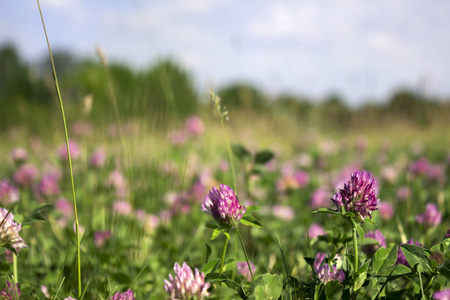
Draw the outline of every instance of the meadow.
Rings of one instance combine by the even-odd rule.
[[[6,47],[0,54],[4,75],[11,80],[0,85],[2,108],[0,145],[1,261],[0,299],[357,299],[448,299],[450,271],[450,188],[447,183],[450,175],[450,125],[447,120],[450,105],[402,90],[382,105],[369,105],[350,110],[335,96],[315,104],[292,96],[282,96],[272,99],[254,87],[241,84],[218,90],[217,94],[194,91],[191,77],[173,62],[163,61],[145,71],[135,72],[120,64],[108,63],[100,50],[98,61],[87,60],[62,69],[61,88],[67,115],[68,145],[49,69],[40,76],[31,76],[28,68],[11,49]]]

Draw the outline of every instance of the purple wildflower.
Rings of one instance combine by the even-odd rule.
[[[237,196],[231,188],[227,185],[221,184],[220,187],[220,191],[214,187],[204,198],[201,208],[202,211],[213,216],[216,221],[220,224],[230,228],[234,226],[234,222],[239,222],[246,210],[245,206],[242,207]]]
[[[91,124],[87,122],[80,121],[76,121],[72,126],[71,129],[74,136],[91,136],[93,131],[92,124]]]
[[[450,229],[448,229],[446,234],[445,237],[446,238],[450,238]]]
[[[19,236],[19,232],[21,229],[21,224],[14,222],[14,218],[13,214],[4,208],[0,208],[0,220],[1,224],[0,229],[0,245],[2,246],[6,244],[10,244],[18,253],[21,248],[27,247],[23,239]]]
[[[112,235],[110,231],[108,230],[104,231],[98,231],[94,233],[94,242],[97,248],[102,248],[106,241],[111,238]]]
[[[336,280],[342,283],[345,279],[345,274],[341,268],[342,264],[341,258],[337,254],[332,261],[327,263],[325,259],[326,257],[326,253],[317,253],[314,263],[314,268],[318,277],[321,282],[325,284],[330,281]]]
[[[406,199],[410,196],[411,192],[408,186],[402,186],[397,189],[396,195],[398,199],[398,200],[403,201],[408,200]]]
[[[276,218],[282,219],[288,221],[289,221],[293,220],[295,216],[295,212],[293,208],[287,206],[275,205],[272,210],[273,214]]]
[[[174,145],[182,145],[186,143],[186,134],[182,131],[174,130],[169,134],[169,138],[170,142]]]
[[[246,261],[242,262],[236,262],[237,272],[244,277],[247,281],[251,281],[252,280],[250,271],[249,270],[248,265]],[[256,272],[256,266],[251,262],[250,261],[250,266],[253,274],[254,273]]]
[[[130,203],[124,200],[118,200],[113,203],[113,210],[116,214],[121,215],[130,215],[132,212],[132,208]]]
[[[80,155],[80,148],[77,143],[76,143],[73,141],[69,141],[69,147],[71,158],[74,159],[78,158]],[[68,160],[68,158],[67,147],[66,144],[62,145],[58,148],[58,155],[61,160]]]
[[[314,223],[309,227],[308,232],[309,238],[311,239],[315,238],[319,236],[323,236],[326,235],[326,231],[318,224]]]
[[[351,212],[355,214],[355,219],[363,224],[365,217],[369,216],[371,218],[372,211],[377,210],[379,199],[377,199],[376,186],[375,180],[369,172],[363,171],[356,171],[351,175],[351,179],[344,185],[344,188],[339,190],[331,199],[335,204],[338,209],[344,208],[345,212]]]
[[[1,291],[0,292],[0,299],[11,300],[16,300],[20,298],[21,294],[21,292],[18,286],[15,284],[8,281],[6,283],[7,286]]]
[[[381,247],[386,247],[385,237],[383,235],[379,230],[374,230],[376,231],[370,231],[365,234],[366,239],[367,238],[371,238],[377,241],[378,241],[379,244],[371,244],[363,245],[361,250],[369,256],[373,256],[377,250]]]
[[[450,288],[448,288],[443,290],[435,292],[433,295],[433,299],[440,300],[450,300]]]
[[[16,148],[12,150],[10,154],[12,161],[16,163],[21,163],[27,160],[28,156],[28,152],[25,149],[21,148]]]
[[[50,175],[47,175],[43,176],[37,187],[37,190],[36,190],[38,194],[44,196],[49,197],[58,195],[60,192],[59,186],[57,180],[54,176]]]
[[[66,300],[76,300],[76,299],[69,296],[69,297],[63,299]]]
[[[31,187],[34,183],[38,176],[38,172],[37,168],[32,165],[26,164],[21,166],[17,169],[17,170],[14,175],[14,182],[20,186],[21,187],[26,188]]]
[[[171,299],[190,299],[196,297],[200,300],[204,298],[210,296],[207,290],[211,284],[204,282],[205,278],[204,273],[200,273],[198,269],[195,269],[195,274],[189,266],[184,262],[181,268],[177,262],[174,266],[175,276],[169,275],[169,280],[164,280],[165,284],[164,287],[166,291],[169,295]]]
[[[431,203],[428,203],[424,212],[423,213],[416,216],[416,221],[420,224],[422,224],[430,227],[439,225],[441,222],[442,216],[438,209],[436,205]]]
[[[106,186],[114,188],[115,191],[117,196],[124,196],[126,193],[128,184],[126,179],[123,174],[120,171],[116,170],[112,172],[111,172],[105,183]]]
[[[19,199],[19,192],[15,186],[8,180],[4,180],[0,181],[0,203],[4,205],[8,205],[17,202]]]
[[[391,220],[394,214],[394,208],[392,204],[387,202],[379,202],[378,209],[379,209],[380,217],[384,220]]]
[[[397,181],[398,173],[395,167],[391,166],[386,166],[382,168],[381,173],[381,178],[386,182],[391,183],[395,183],[396,179]]]
[[[67,199],[63,198],[58,198],[55,202],[55,208],[66,218],[70,218],[73,214],[73,210],[72,205]]]
[[[315,190],[311,197],[309,204],[310,207],[313,208],[318,208],[325,207],[328,205],[329,201],[329,193],[326,189],[322,188],[318,188],[320,189]]]
[[[89,161],[90,166],[96,168],[100,168],[104,166],[106,159],[106,157],[105,152],[103,148],[97,148],[92,154]]]
[[[107,299],[109,300],[136,300],[136,298],[134,296],[134,292],[130,289],[129,288],[126,292],[122,293],[118,292],[113,296],[110,298]]]
[[[185,127],[186,131],[189,136],[198,136],[202,135],[205,129],[205,127],[202,121],[199,117],[195,116],[191,116],[193,117],[188,118],[185,123]]]
[[[406,266],[410,268],[412,268],[411,267],[406,259],[406,258],[402,251],[401,247],[399,247],[398,250],[397,256],[397,260],[395,264],[401,264]],[[411,239],[405,244],[409,244],[423,247],[423,245],[419,242],[414,242],[413,239]]]

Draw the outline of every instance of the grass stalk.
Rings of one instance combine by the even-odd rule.
[[[14,252],[13,255],[13,280],[14,284],[17,284],[19,280],[18,278],[17,263],[17,256]]]
[[[219,273],[223,273],[223,269],[225,260],[226,258],[227,246],[230,239],[229,235],[225,234],[225,240],[222,253],[220,265],[219,269]]]
[[[64,129],[66,146],[68,155],[68,160],[70,175],[74,211],[76,232],[77,252],[77,263],[78,285],[78,295],[81,295],[82,291],[81,278],[81,262],[80,239],[79,224],[78,217],[76,199],[74,184],[73,173],[70,151],[68,134],[67,127],[64,110],[63,103],[60,91],[56,72],[53,58],[49,41],[42,12],[40,5],[39,0],[37,2],[45,36],[49,52],[51,62],[52,66],[52,72],[56,91],[61,111],[62,121]]]
[[[253,273],[248,256],[246,251],[245,246],[243,242],[243,240],[238,227],[238,223],[237,225],[236,222],[234,222],[239,239],[243,250],[248,267],[251,275],[252,281],[254,281],[254,277]]]

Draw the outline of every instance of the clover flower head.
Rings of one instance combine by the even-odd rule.
[[[70,155],[72,159],[76,159],[80,156],[81,152],[79,145],[75,142],[73,141],[69,141],[69,147]],[[58,151],[58,155],[61,160],[68,160],[68,155],[67,148],[66,144],[59,146],[57,153]]]
[[[439,225],[441,222],[442,216],[438,209],[436,205],[431,203],[428,203],[424,212],[423,213],[416,216],[416,221],[420,224],[422,224],[430,227]]]
[[[247,281],[251,281],[252,279],[250,271],[248,265],[246,261],[242,262],[236,262],[237,272],[244,277]],[[251,262],[250,261],[250,266],[253,273],[257,272],[256,271],[256,266]]]
[[[354,171],[350,179],[344,186],[344,188],[340,189],[331,199],[335,204],[338,209],[344,208],[345,212],[351,212],[355,214],[355,218],[358,222],[363,223],[365,218],[369,215],[370,219],[372,211],[377,210],[377,205],[380,200],[377,197],[377,190],[376,182],[371,173],[364,171]]]
[[[17,202],[19,199],[19,192],[17,188],[8,180],[3,180],[1,181],[0,182],[0,203],[7,205]]]
[[[25,165],[20,166],[16,171],[14,175],[14,182],[18,184],[20,186],[25,188],[27,187],[31,187],[38,176],[38,169],[34,166],[29,164],[25,164]]]
[[[443,290],[435,292],[433,295],[433,299],[440,300],[450,300],[450,288],[448,288]]]
[[[381,247],[386,247],[386,243],[384,235],[378,230],[373,230],[375,231],[370,231],[365,234],[365,238],[371,238],[377,241],[378,241],[379,245],[377,244],[371,244],[363,245],[362,247],[362,251],[368,255],[371,256]]]
[[[205,282],[205,277],[204,273],[200,273],[198,269],[195,269],[195,274],[192,270],[184,261],[182,267],[176,262],[174,266],[175,276],[169,275],[169,280],[164,280],[165,282],[164,288],[169,295],[171,299],[190,299],[194,297],[200,300],[204,298],[210,296],[207,290],[211,284]]]
[[[108,299],[109,300],[136,300],[135,296],[134,298],[134,293],[131,289],[127,289],[129,290],[123,293],[117,292],[115,295]]]
[[[220,190],[214,187],[204,198],[201,208],[202,211],[213,216],[216,221],[220,224],[230,228],[234,226],[234,222],[238,222],[246,212],[246,208],[241,205],[237,196],[233,190],[228,185],[220,184]]]
[[[6,283],[7,287],[1,290],[3,291],[0,291],[0,300],[16,300],[20,298],[21,294],[21,292],[19,288],[16,284],[13,283],[13,284],[8,281]]]
[[[11,151],[10,156],[13,162],[18,163],[26,161],[28,157],[28,153],[25,149],[21,148],[16,148]]]
[[[378,207],[379,212],[380,216],[383,220],[391,220],[394,215],[394,208],[392,204],[388,202],[379,202]]]
[[[106,155],[104,149],[102,148],[97,148],[92,154],[89,161],[90,166],[96,168],[100,168],[104,166],[105,164],[106,159]]]
[[[192,116],[185,121],[185,127],[186,131],[189,136],[198,136],[202,135],[205,129],[205,127],[203,121],[197,116]]]
[[[326,231],[323,228],[323,227],[316,223],[312,223],[308,230],[308,234],[310,239],[316,238],[319,236],[323,236],[327,235]]]
[[[407,266],[407,267],[411,268],[411,267],[406,258],[403,252],[401,247],[398,247],[397,259],[395,265],[400,264]],[[423,245],[419,242],[415,242],[413,241],[415,240],[411,239],[405,244],[409,244],[418,246],[423,247]]]
[[[272,211],[273,215],[277,218],[282,219],[286,221],[291,221],[294,219],[295,215],[295,211],[292,207],[279,205],[274,205],[272,209]]]
[[[4,208],[0,208],[0,220],[1,224],[0,229],[0,245],[2,246],[8,243],[18,252],[20,248],[27,247],[23,239],[19,236],[19,232],[21,229],[21,225],[15,222],[14,223],[14,218],[13,214]]]
[[[317,253],[314,263],[314,268],[318,277],[321,282],[325,284],[330,281],[336,280],[342,283],[345,279],[345,275],[342,269],[341,270],[342,264],[342,260],[337,254],[331,262],[326,262],[327,253]]]

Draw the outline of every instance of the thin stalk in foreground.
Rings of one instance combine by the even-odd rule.
[[[235,223],[237,222],[234,222],[239,239],[243,250],[248,267],[251,275],[252,281],[254,281],[254,277],[252,269],[248,257],[242,237],[238,228],[238,224]]]
[[[355,284],[358,276],[357,271],[358,273],[358,253],[357,236],[357,232],[355,223],[353,219],[351,219],[352,221],[352,236],[353,240],[354,256],[354,282]]]
[[[80,244],[79,223],[78,218],[75,191],[74,185],[73,172],[71,158],[69,146],[69,141],[63,103],[61,96],[57,77],[53,58],[48,37],[40,5],[39,0],[37,0],[37,4],[39,9],[41,19],[45,35],[50,57],[52,66],[52,72],[54,80],[56,92],[57,94],[60,106],[63,125],[64,129],[66,146],[68,155],[68,161],[70,173],[71,185],[72,189],[73,203],[75,219],[76,230],[77,252],[77,260],[78,282],[78,295],[81,295],[82,291],[81,282],[81,257]]]
[[[14,284],[17,284],[19,280],[18,278],[17,263],[17,255],[13,253],[13,280]]]
[[[223,248],[221,260],[219,269],[219,273],[223,273],[223,268],[226,256],[227,246],[230,239],[229,235],[227,234],[225,234],[225,240]]]
[[[233,162],[231,146],[229,141],[228,136],[226,133],[224,122],[225,119],[228,119],[228,111],[226,111],[224,107],[221,105],[221,101],[219,97],[217,96],[211,91],[210,96],[211,94],[211,99],[219,115],[221,122],[222,129],[226,144],[228,153],[233,180],[233,186],[234,190],[237,190],[237,185],[235,171]]]

